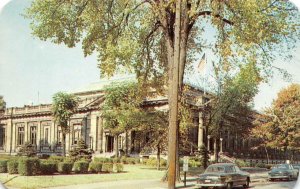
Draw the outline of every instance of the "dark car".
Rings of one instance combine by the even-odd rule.
[[[218,164],[213,164],[208,167],[203,174],[200,174],[196,186],[200,188],[217,187],[224,187],[228,189],[230,189],[235,186],[244,186],[242,187],[247,188],[249,187],[250,179],[250,175],[248,172],[242,171],[239,168],[239,167],[232,163],[216,163]]]
[[[293,167],[293,165],[289,164],[281,164],[274,166],[268,174],[268,177],[270,181],[272,181],[276,179],[280,179],[293,180],[298,178],[299,170]]]

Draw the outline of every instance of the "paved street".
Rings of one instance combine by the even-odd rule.
[[[283,181],[279,182],[270,182],[272,183],[268,182],[267,184],[256,183],[251,186],[251,188],[260,189],[298,189],[299,187],[297,188],[295,187],[296,181],[289,182]]]

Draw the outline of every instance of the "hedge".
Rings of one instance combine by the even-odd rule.
[[[8,161],[7,164],[8,173],[11,174],[18,174],[18,159],[12,159]]]
[[[94,158],[93,162],[94,161],[95,162],[108,163],[113,163],[113,159],[109,158],[98,157]]]
[[[7,173],[7,164],[8,160],[0,160],[0,173]]]
[[[122,156],[120,160],[121,163],[126,164],[136,164],[140,163],[140,159],[138,158],[134,158],[130,157]]]
[[[89,165],[89,171],[95,173],[100,173],[102,169],[102,163],[100,162],[91,162]]]
[[[52,174],[56,172],[57,172],[57,163],[53,161],[42,161],[40,164],[40,170],[41,174],[43,174],[47,175]]]
[[[21,175],[25,176],[29,176],[38,174],[40,164],[40,160],[36,158],[20,158],[19,160],[18,169],[18,173]]]
[[[58,172],[64,174],[70,174],[72,171],[73,163],[67,162],[62,162],[58,163]]]
[[[88,162],[84,161],[77,161],[76,163],[75,161],[73,168],[75,173],[86,173],[88,172],[89,164]]]
[[[119,172],[117,173],[122,172],[123,172],[124,168],[124,167],[122,163],[116,163],[115,165],[114,163],[114,168],[115,172]]]
[[[104,163],[102,166],[102,172],[106,172],[110,173],[113,172],[113,163]]]
[[[66,157],[60,156],[51,156],[47,159],[50,161],[50,160],[58,162],[63,162],[65,158]]]

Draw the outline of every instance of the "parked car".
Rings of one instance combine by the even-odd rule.
[[[241,171],[238,166],[232,163],[216,163],[218,164],[213,164],[207,167],[207,168],[204,173],[199,175],[196,186],[200,188],[217,187],[225,187],[226,189],[230,189],[233,187],[242,185],[245,189],[249,187],[250,180],[250,176],[249,172]]]
[[[300,168],[300,164],[293,164],[293,166],[296,170],[297,168],[299,172]]]
[[[268,174],[268,177],[270,181],[272,181],[276,179],[282,179],[291,180],[295,179],[296,180],[298,178],[299,170],[293,167],[293,165],[289,164],[281,164],[274,166]]]

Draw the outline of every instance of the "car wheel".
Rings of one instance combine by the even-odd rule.
[[[274,181],[274,179],[270,178],[269,181]]]
[[[226,188],[227,189],[232,189],[233,185],[233,183],[229,182],[231,183],[227,183]]]
[[[247,183],[242,186],[245,188],[249,188],[250,180],[249,176],[248,178],[247,176],[246,182]]]

